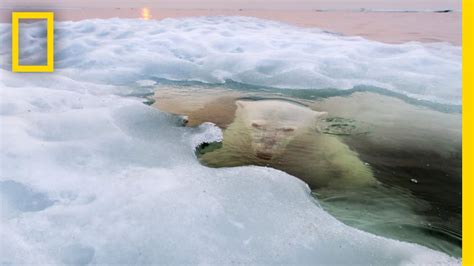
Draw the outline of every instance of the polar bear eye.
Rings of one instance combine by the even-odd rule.
[[[280,128],[277,130],[281,131],[286,132],[291,132],[295,131],[295,129],[290,127],[285,127],[284,128]]]

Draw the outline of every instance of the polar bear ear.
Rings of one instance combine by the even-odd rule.
[[[328,114],[327,112],[317,112],[317,119],[325,119],[327,118]]]
[[[238,106],[236,107],[243,108],[244,108],[244,103],[243,105],[242,101],[239,100],[234,103]]]

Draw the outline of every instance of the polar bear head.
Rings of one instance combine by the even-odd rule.
[[[250,132],[252,141],[251,145],[257,157],[264,160],[270,160],[274,156],[283,153],[286,147],[291,140],[303,130],[315,126],[319,120],[326,117],[327,113],[314,111],[302,105],[282,100],[264,100],[258,101],[240,100],[236,102],[238,107],[237,112],[237,118],[242,120],[244,127]]]

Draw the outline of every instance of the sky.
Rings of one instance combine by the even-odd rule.
[[[6,8],[19,7],[29,7],[33,8],[37,7],[50,8],[86,7],[103,8],[130,7],[169,8],[198,8],[233,9],[237,8],[252,9],[299,9],[303,10],[322,9],[358,9],[362,8],[371,9],[396,10],[443,10],[448,9],[457,10],[461,10],[461,0],[99,0],[28,0],[0,0],[0,7]]]

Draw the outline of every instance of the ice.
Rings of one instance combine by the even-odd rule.
[[[318,46],[325,47],[327,53],[349,49],[348,41],[355,45],[361,56],[371,47],[393,49],[398,59],[392,62],[386,57],[386,63],[393,66],[395,74],[398,66],[416,62],[401,56],[409,51],[429,54],[422,60],[443,60],[436,71],[413,64],[411,70],[431,74],[453,65],[456,70],[458,48],[441,45],[428,48],[419,44],[388,46],[356,38],[340,37],[254,19],[220,17],[147,22],[132,20],[94,20],[57,23],[59,62],[56,74],[16,74],[0,69],[0,197],[1,201],[0,238],[0,264],[134,264],[348,264],[352,265],[459,264],[459,260],[421,246],[388,239],[360,231],[342,224],[319,207],[306,184],[292,176],[274,169],[254,166],[216,169],[204,167],[197,160],[193,150],[199,143],[220,141],[223,133],[214,125],[207,122],[196,128],[183,127],[183,117],[161,112],[142,103],[142,99],[121,96],[128,88],[121,85],[152,78],[195,79],[211,82],[218,80],[215,75],[247,82],[272,83],[302,68],[313,74],[321,66],[312,48]],[[321,74],[306,79],[307,85],[315,86],[317,77],[337,82],[345,76],[331,77]],[[384,82],[398,87],[400,82],[415,83],[415,79],[388,79]],[[446,74],[431,77],[443,84],[454,78]],[[2,39],[8,34],[5,23],[0,30]],[[378,71],[366,79],[377,80],[382,73]],[[356,72],[360,60],[356,60],[350,64]],[[426,92],[435,97],[441,95],[426,88]],[[2,50],[2,63],[7,54]],[[447,53],[437,55],[443,48]]]
[[[153,86],[158,83],[157,82],[152,80],[140,80],[136,81],[137,84],[142,87],[149,87]]]
[[[241,83],[282,88],[321,89],[325,88],[348,89],[361,85],[374,86],[404,94],[417,99],[457,105],[461,105],[461,47],[440,43],[423,44],[415,42],[400,44],[386,44],[357,37],[340,36],[315,29],[300,28],[280,23],[245,17],[202,17],[198,18],[170,19],[151,21],[118,19],[102,20],[95,19],[76,22],[56,22],[56,70],[62,75],[81,81],[99,82],[105,84],[128,84],[159,79],[200,81],[210,83],[222,83],[230,80]],[[22,51],[21,58],[27,61],[44,50],[40,41],[30,43],[28,50]],[[7,24],[2,24],[0,32],[0,37],[5,40],[11,39]],[[10,62],[9,47],[2,47],[1,56],[2,62]],[[37,34],[33,26],[24,28],[24,35],[33,39]],[[8,63],[3,63],[2,68],[10,68]]]
[[[51,206],[54,202],[48,199],[47,196],[41,193],[37,193],[26,187],[20,183],[9,180],[4,181],[0,181],[0,194],[2,197],[2,202],[4,202],[6,207],[8,207],[24,212],[31,212],[40,211],[45,209]]]

